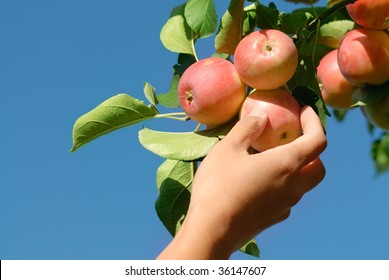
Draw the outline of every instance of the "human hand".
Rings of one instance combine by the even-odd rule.
[[[304,132],[302,136],[290,143],[260,153],[252,154],[248,152],[251,143],[259,136],[266,124],[266,115],[259,117],[249,116],[239,121],[225,138],[213,148],[201,164],[194,178],[191,200],[187,216],[180,230],[171,243],[161,254],[158,258],[188,259],[219,259],[228,258],[232,252],[238,249],[256,235],[272,225],[284,220],[289,216],[291,208],[301,199],[304,194],[321,182],[325,174],[325,170],[319,156],[326,146],[326,139],[320,121],[311,107],[303,107],[301,114],[301,124]]]

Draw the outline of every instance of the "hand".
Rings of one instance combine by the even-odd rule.
[[[325,175],[325,170],[319,156],[326,146],[326,138],[319,119],[311,107],[303,107],[301,114],[301,123],[303,130],[303,135],[291,143],[268,150],[260,153],[252,154],[248,152],[251,142],[259,136],[266,124],[266,116],[257,117],[249,116],[239,121],[223,140],[214,147],[201,164],[194,178],[191,200],[187,216],[180,230],[171,243],[160,255],[158,259],[225,259],[259,233],[273,225],[284,220],[289,216],[291,208],[301,199],[303,195],[322,181]]]

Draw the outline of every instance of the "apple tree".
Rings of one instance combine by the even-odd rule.
[[[234,52],[244,38],[260,30],[275,30],[288,36],[295,46],[298,60],[282,89],[302,106],[311,105],[326,128],[326,118],[333,117],[342,122],[350,110],[359,110],[366,118],[367,133],[372,133],[371,155],[378,173],[389,171],[389,71],[379,70],[389,66],[389,0],[370,1],[360,0],[329,0],[326,7],[317,6],[315,0],[284,0],[290,2],[306,3],[305,8],[299,8],[288,12],[280,11],[275,3],[264,5],[258,0],[231,0],[224,14],[219,18],[214,0],[188,0],[181,5],[172,8],[165,24],[161,27],[160,40],[167,50],[178,54],[176,65],[166,67],[166,71],[172,71],[169,92],[159,93],[149,82],[144,84],[145,99],[141,100],[126,94],[115,95],[98,105],[94,109],[79,117],[74,124],[72,152],[95,139],[116,130],[155,119],[171,119],[188,123],[188,132],[160,131],[142,127],[138,135],[140,143],[146,149],[165,159],[156,172],[158,195],[155,205],[157,214],[168,231],[173,235],[179,230],[187,211],[191,193],[191,185],[198,166],[213,146],[227,134],[238,118],[238,112],[235,108],[229,119],[215,125],[209,125],[191,120],[187,111],[179,97],[180,82],[186,70],[200,61],[196,52],[197,43],[201,40],[213,41],[214,48],[208,56],[234,64]],[[338,50],[343,49],[355,55],[366,52],[371,55],[378,51],[377,43],[367,43],[374,37],[379,37],[379,52],[386,55],[381,55],[374,64],[364,63],[360,71],[371,71],[371,76],[380,78],[379,82],[373,83],[360,80],[350,79],[342,69],[348,67],[356,70],[355,61],[345,55],[340,56]],[[344,45],[345,39],[354,29],[366,34],[358,39],[366,43],[356,52],[351,45]],[[254,256],[259,256],[259,248],[253,239],[240,250]],[[336,89],[327,87],[325,77],[331,77],[329,84],[346,83],[351,83],[352,93],[341,85]],[[241,103],[256,90],[253,86],[244,85],[243,98],[234,98]],[[337,54],[331,63],[324,62],[324,58],[335,50]],[[218,78],[205,79],[211,85],[219,83]],[[186,100],[192,101],[194,95],[186,95]],[[373,18],[378,22],[363,22]],[[363,62],[364,57],[355,59]],[[370,12],[369,16],[359,14]],[[320,63],[323,70],[318,71]],[[339,103],[348,104],[339,107]],[[339,65],[340,59],[344,65]],[[321,76],[320,71],[326,72]],[[284,75],[280,72],[276,75]],[[222,107],[216,110],[226,109]]]

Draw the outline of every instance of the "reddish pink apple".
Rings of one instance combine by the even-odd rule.
[[[326,104],[334,108],[339,109],[349,109],[353,104],[352,96],[355,88],[355,86],[345,79],[340,71],[338,63],[338,50],[336,49],[328,53],[321,59],[319,64],[317,68],[317,78],[320,85],[322,95],[324,100]]]
[[[372,29],[381,29],[379,30],[389,29],[389,0],[358,0],[352,4],[346,6],[348,12],[350,16],[356,23],[365,28]]]
[[[302,130],[300,122],[300,114],[301,108],[297,101],[286,91],[282,89],[277,89],[266,91],[256,90],[249,95],[244,102],[241,109],[240,116],[241,118],[247,115],[260,115],[261,112],[265,111],[267,118],[267,123],[262,133],[251,146],[258,151],[263,151],[278,146],[289,143],[297,138],[302,134]]]
[[[234,53],[234,63],[237,71],[243,82],[253,88],[263,90],[270,90],[278,88],[287,83],[295,73],[298,63],[298,54],[297,49],[292,39],[286,34],[278,30],[264,29],[249,34],[240,41]]]
[[[338,52],[338,61],[340,70],[346,79],[352,83],[358,85],[370,84],[377,85],[382,84],[389,80],[389,36],[385,31],[364,29],[360,28],[348,32],[343,39],[340,44]]]
[[[183,109],[188,116],[195,121],[210,126],[216,126],[224,123],[230,120],[237,115],[242,104],[246,96],[246,90],[245,85],[240,79],[233,64],[225,59],[217,58],[208,58],[199,61],[191,65],[184,73],[179,81],[178,90],[178,97]]]

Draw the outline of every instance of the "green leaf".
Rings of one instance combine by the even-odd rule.
[[[228,9],[222,18],[218,32],[215,39],[215,48],[217,52],[233,55],[236,47],[242,38],[243,28],[243,16],[244,0],[231,0]]]
[[[320,29],[318,41],[320,43],[326,44],[334,48],[337,48],[346,33],[351,30],[355,27],[355,25],[354,21],[348,20],[339,20],[337,21],[332,21],[321,26]]]
[[[73,145],[71,152],[75,151],[81,146],[101,136],[123,127],[132,125],[145,120],[152,118],[158,114],[157,110],[152,105],[148,106],[142,101],[134,98],[126,94],[119,94],[108,99],[89,112],[78,118],[73,128]]]
[[[254,239],[250,241],[241,248],[240,247],[240,251],[246,254],[251,255],[257,257],[261,256],[260,255],[260,251],[258,246],[255,240]]]
[[[279,18],[280,14],[274,3],[270,3],[269,6],[266,6],[261,4],[257,6],[257,27],[261,28],[262,29],[278,29]]]
[[[178,85],[181,75],[175,73],[170,84],[170,88],[168,92],[166,93],[161,94],[157,95],[158,100],[160,104],[166,107],[171,108],[176,108],[180,107],[180,103],[178,97],[177,91]]]
[[[160,35],[161,41],[165,47],[169,50],[173,52],[182,53],[195,54],[194,47],[194,37],[193,32],[187,23],[184,16],[185,4],[183,4],[173,9],[170,16],[168,20],[162,28]]]
[[[152,85],[147,82],[144,85],[144,93],[147,99],[152,105],[156,106],[158,104],[158,100],[156,96],[156,90]]]
[[[186,161],[192,161],[204,158],[213,146],[220,141],[220,139],[224,137],[232,127],[233,123],[230,123],[223,126],[207,130],[196,132],[173,132],[157,131],[145,128],[139,131],[139,140],[143,147],[148,150],[163,158]]]
[[[157,169],[156,179],[159,195],[155,204],[157,215],[164,225],[173,236],[178,231],[187,212],[189,205],[191,188],[195,170],[197,164],[193,163],[173,160],[167,160]]]
[[[336,120],[340,122],[344,121],[345,118],[348,112],[348,110],[346,110],[334,109],[333,112],[334,117],[335,115]]]
[[[376,170],[379,173],[381,173],[389,170],[389,135],[388,133],[384,133],[381,138],[378,139],[374,141],[372,145],[371,154],[375,164]]]
[[[307,5],[313,4],[319,1],[317,0],[284,0],[288,2],[298,3],[309,4]]]
[[[303,86],[305,87],[297,87],[293,90],[292,94],[299,102],[302,106],[303,106],[307,105],[312,107],[318,115],[324,128],[326,127],[326,117],[331,115],[330,114],[324,103],[322,98],[318,94],[318,93],[311,88],[307,87]]]
[[[180,107],[180,103],[179,101],[177,92],[178,86],[179,81],[181,76],[189,66],[196,62],[196,58],[192,55],[188,54],[182,54],[182,53],[178,55],[178,60],[176,65],[174,65],[174,72],[169,91],[168,92],[163,94],[159,94],[157,97],[161,105],[162,105],[169,108],[175,108]]]
[[[257,14],[256,11],[258,3],[254,3],[244,8],[244,13],[243,28],[243,32],[242,37],[243,37],[249,34],[255,30],[256,26],[256,18]]]
[[[217,19],[218,21],[215,5],[213,0],[188,0],[185,9],[185,17],[188,24],[191,28],[197,35],[198,37],[203,38],[211,36],[216,30],[217,26]]]

